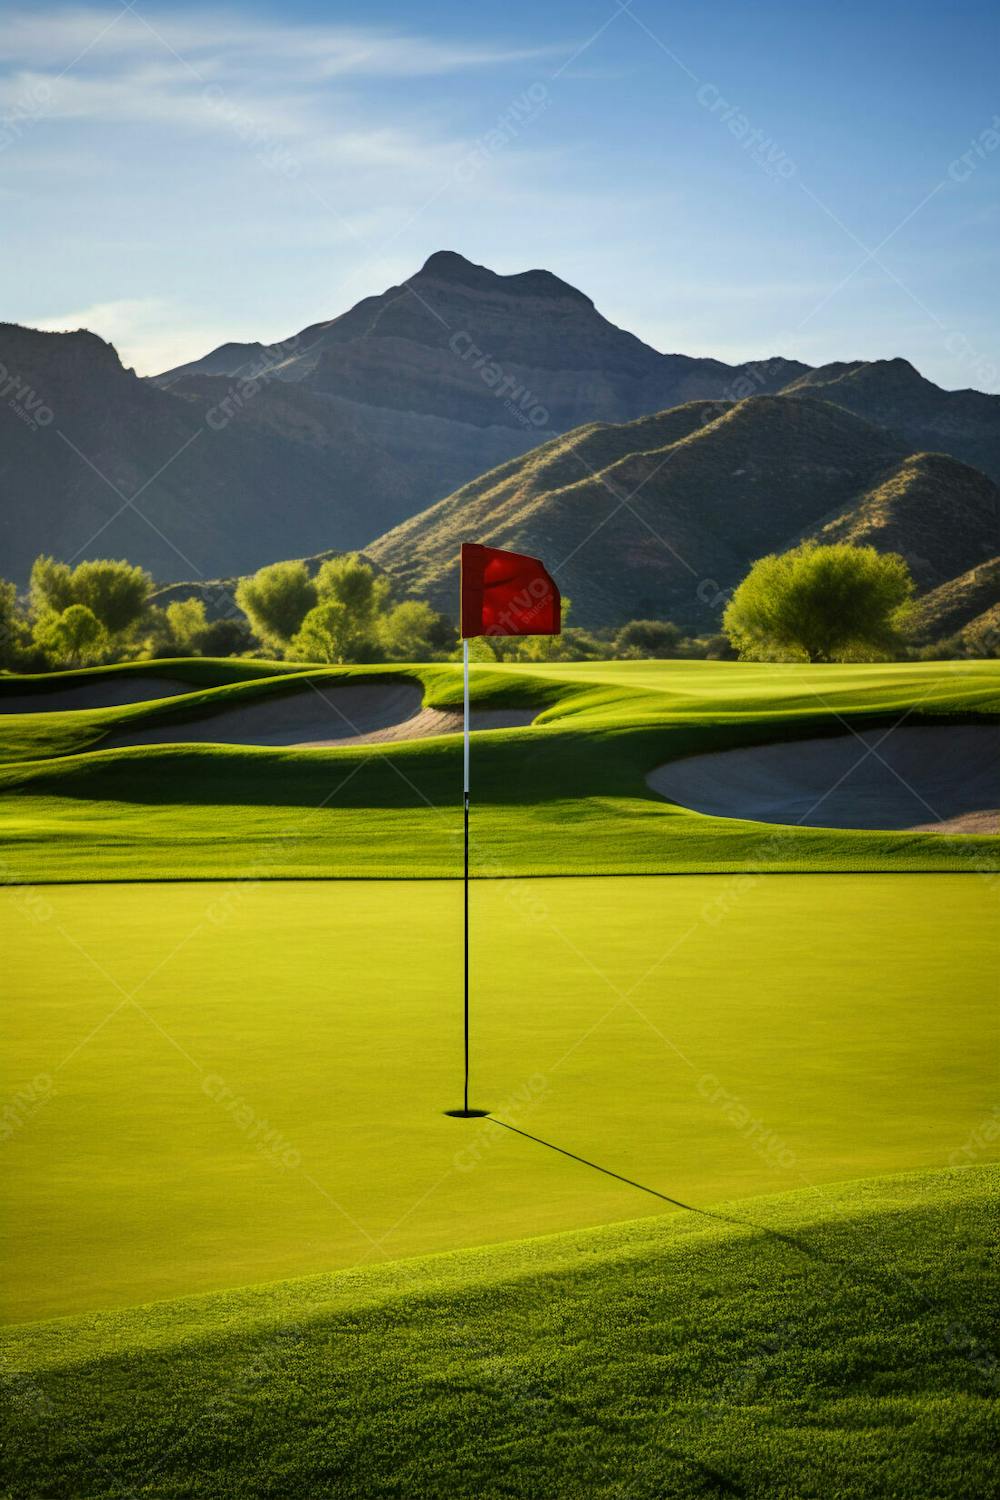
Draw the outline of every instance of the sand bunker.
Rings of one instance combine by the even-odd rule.
[[[324,684],[256,699],[190,720],[153,725],[113,734],[103,741],[100,748],[171,743],[206,743],[317,748],[408,740],[462,731],[462,711],[422,708],[422,689],[418,683],[389,681],[338,685]],[[539,711],[535,709],[473,710],[470,725],[475,730],[518,727],[530,724]]]
[[[771,823],[840,828],[996,834],[1000,829],[1000,726],[919,727],[906,725],[887,732],[885,728],[824,738],[774,744],[684,758],[657,768],[646,780],[664,798],[701,813]]]
[[[0,691],[0,714],[82,710],[125,705],[189,693],[198,690],[194,684],[167,677],[148,675],[125,675],[75,685],[7,695]]]

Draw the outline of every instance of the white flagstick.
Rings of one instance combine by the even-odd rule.
[[[464,1100],[463,1109],[468,1114],[469,1106],[469,821],[470,799],[470,718],[469,685],[469,643],[467,637],[463,642],[463,670],[464,674],[463,723],[464,738],[463,751],[464,859]]]

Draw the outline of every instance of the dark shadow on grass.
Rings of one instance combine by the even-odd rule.
[[[813,1248],[798,1237],[756,1223],[748,1219],[738,1218],[688,1204],[592,1161],[562,1147],[517,1127],[494,1116],[489,1116],[492,1123],[604,1175],[623,1183],[684,1211],[751,1231],[782,1242],[811,1259],[821,1259]]]
[[[869,1263],[854,1254],[852,1244],[847,1244],[846,1253],[837,1254],[832,1246],[812,1242],[805,1234],[783,1231],[747,1218],[730,1215],[688,1204],[493,1116],[489,1116],[492,1123],[584,1166],[686,1212],[740,1228],[766,1241],[777,1242],[811,1262],[852,1292],[864,1289],[875,1290],[884,1295],[898,1295],[901,1283],[907,1287],[913,1300],[924,1312],[941,1320],[947,1317],[941,1307],[937,1307],[922,1289],[918,1276],[897,1268],[888,1262],[883,1266]],[[719,1485],[731,1485],[732,1481],[705,1466],[705,1479]],[[951,1345],[954,1341],[954,1323],[945,1328],[945,1343]],[[740,1489],[728,1488],[721,1493],[741,1494]],[[872,1249],[871,1235],[867,1242]]]

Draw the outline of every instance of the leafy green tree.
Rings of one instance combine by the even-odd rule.
[[[384,613],[388,605],[390,590],[389,579],[377,574],[372,567],[355,554],[346,554],[322,564],[314,580],[319,601],[333,600],[343,604],[350,613],[358,629],[372,629],[379,616]]]
[[[204,602],[194,596],[181,600],[176,600],[167,605],[165,613],[167,626],[172,643],[180,655],[196,655],[200,653],[208,627]]]
[[[250,653],[256,643],[245,619],[240,618],[208,619],[204,601],[193,595],[185,599],[174,601],[161,611],[162,619],[151,645],[157,656],[188,656],[225,657]]]
[[[47,611],[36,624],[34,634],[35,643],[56,666],[75,667],[84,666],[97,661],[107,652],[109,644],[107,633],[91,608],[81,604],[73,604],[61,612]]]
[[[383,659],[383,652],[373,633],[359,624],[353,612],[340,600],[327,598],[310,610],[287,650],[287,656],[293,660],[337,664],[378,661]]]
[[[22,650],[26,642],[25,638],[27,634],[25,622],[19,608],[16,584],[0,578],[0,667],[12,668],[20,664]]]
[[[256,643],[248,624],[243,620],[231,618],[208,621],[204,634],[201,638],[200,654],[207,657],[223,657],[249,655],[254,651]]]
[[[661,658],[673,656],[681,639],[681,632],[674,623],[652,619],[636,619],[621,627],[615,637],[616,654],[626,658]]]
[[[93,613],[109,637],[124,636],[140,621],[146,608],[153,581],[147,571],[124,560],[102,559],[82,562],[75,569],[50,557],[40,556],[33,565],[30,586],[31,608],[38,619],[49,613],[62,614],[73,604],[83,605]]]
[[[139,622],[147,605],[152,587],[152,578],[146,570],[122,560],[105,560],[83,561],[72,572],[73,602],[89,608],[110,637],[123,636]]]
[[[735,653],[727,636],[723,633],[716,633],[703,640],[706,660],[720,660],[733,659]]]
[[[73,603],[78,602],[74,594],[71,568],[64,563],[57,562],[52,556],[40,555],[33,563],[30,580],[30,601],[32,612],[38,618],[48,612],[60,614]]]
[[[433,659],[439,650],[440,632],[439,627],[440,615],[425,601],[404,601],[393,608],[379,620],[378,635],[386,654],[390,660],[425,661]]]
[[[734,593],[725,610],[722,627],[743,660],[803,660],[811,662],[885,660],[900,652],[914,586],[905,560],[897,554],[879,554],[874,548],[840,544],[824,547],[808,542],[783,554],[766,556],[758,561]]]
[[[241,617],[235,621],[206,621],[203,631],[197,629],[197,618],[185,611],[175,629],[171,624],[167,609],[151,604],[144,613],[141,632],[137,633],[128,656],[137,659],[165,659],[194,656],[224,656],[250,653],[255,644],[247,622]],[[232,627],[223,643],[217,640],[217,627],[223,624]],[[122,659],[121,654],[116,654],[116,659]],[[176,601],[185,605],[187,600]]]
[[[261,569],[251,578],[241,580],[236,589],[236,601],[247,616],[254,631],[266,645],[286,649],[300,630],[307,616],[318,602],[317,589],[304,562],[290,561],[272,564]]]

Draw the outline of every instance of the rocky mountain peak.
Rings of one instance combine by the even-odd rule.
[[[428,279],[483,291],[499,291],[513,296],[572,300],[587,308],[593,308],[593,301],[579,290],[545,269],[534,269],[509,275],[501,275],[471,261],[455,251],[442,250],[432,253],[412,280]]]

